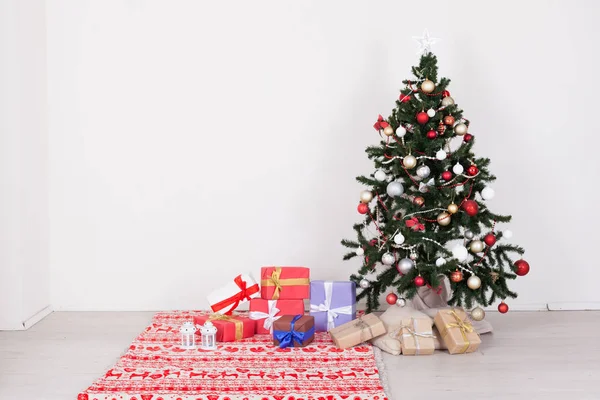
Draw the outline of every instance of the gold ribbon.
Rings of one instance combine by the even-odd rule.
[[[211,320],[220,320],[234,323],[235,327],[235,340],[238,341],[242,339],[243,337],[243,322],[233,317],[225,315],[217,314],[211,314],[208,319]]]
[[[445,324],[443,332],[441,332],[442,337],[445,337],[448,333],[449,329],[454,328],[458,328],[466,344],[463,349],[460,353],[465,353],[468,349],[470,345],[470,341],[468,339],[466,334],[474,332],[473,327],[470,322],[461,319],[454,309],[451,310],[446,313],[454,318],[455,322]]]
[[[308,278],[293,278],[281,279],[280,276],[282,271],[282,267],[276,267],[271,276],[261,280],[261,286],[269,287],[270,286],[274,286],[275,288],[272,298],[273,300],[277,300],[280,296],[280,292],[282,291],[284,286],[310,285],[310,282]]]

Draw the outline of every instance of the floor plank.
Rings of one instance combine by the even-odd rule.
[[[600,312],[510,312],[505,315],[489,312],[487,318],[494,326],[495,333],[483,335],[481,348],[475,354],[451,356],[443,351],[432,356],[410,357],[384,355],[392,400],[440,397],[445,400],[494,399],[600,399],[600,341],[596,339],[600,326]],[[150,322],[153,312],[64,312],[52,314],[27,331],[0,332],[0,399],[36,399],[49,400],[76,399],[76,394],[109,368],[125,350],[133,339]]]

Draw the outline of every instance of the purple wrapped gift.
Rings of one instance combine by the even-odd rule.
[[[354,282],[348,281],[317,281],[310,281],[310,315],[314,317],[315,323],[315,330],[318,332],[326,332],[333,328],[356,319],[356,286]]]

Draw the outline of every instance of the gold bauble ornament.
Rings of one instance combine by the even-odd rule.
[[[362,191],[360,195],[360,201],[363,203],[368,203],[372,200],[373,196],[372,192],[367,190],[363,191]]]
[[[455,102],[453,98],[449,96],[448,96],[444,98],[443,97],[441,104],[443,107],[447,107],[455,104]]]
[[[475,290],[479,289],[481,286],[481,279],[478,277],[474,275],[473,275],[469,277],[467,281],[467,285],[470,289]]]
[[[454,127],[454,131],[456,135],[462,136],[466,134],[468,130],[468,129],[467,125],[463,123],[459,123]]]
[[[453,272],[452,272],[450,276],[450,280],[455,283],[457,283],[463,280],[463,275],[461,271],[457,269]]]
[[[484,244],[482,241],[478,240],[475,240],[471,242],[470,247],[471,252],[476,253],[482,252],[484,249]]]
[[[383,129],[383,133],[387,136],[390,136],[394,134],[394,129],[389,125]]]
[[[458,205],[451,203],[452,204],[448,205],[447,209],[449,213],[454,214],[459,211]]]
[[[455,119],[453,116],[449,115],[447,117],[446,115],[443,119],[444,124],[451,126],[454,125]]]
[[[422,92],[426,93],[430,93],[434,91],[435,87],[435,83],[428,79],[422,82],[420,87]]]
[[[473,319],[475,321],[480,321],[484,319],[485,317],[485,312],[482,308],[478,307],[476,307],[471,311],[470,315],[472,320]]]
[[[404,157],[403,162],[404,167],[408,169],[411,169],[415,167],[417,163],[417,161],[415,157],[411,155],[408,155]]]
[[[450,214],[446,212],[442,212],[437,216],[437,220],[438,224],[442,226],[446,226],[450,224],[451,222],[451,216]]]

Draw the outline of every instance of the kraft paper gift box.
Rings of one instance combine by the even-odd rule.
[[[207,295],[207,299],[213,312],[221,314],[229,315],[241,304],[251,299],[259,296],[259,286],[250,274],[240,274],[231,281]]]
[[[377,337],[386,333],[386,329],[382,321],[374,314],[367,314],[355,320],[331,329],[329,333],[336,346],[340,348],[348,348],[362,343],[375,337]]]
[[[304,301],[300,299],[288,300],[266,300],[258,298],[254,298],[250,300],[249,309],[249,318],[250,318],[256,321],[256,334],[269,334],[273,332],[273,324],[284,315],[304,315]]]
[[[310,295],[310,269],[305,267],[261,267],[261,298],[268,300],[287,299],[308,299]]]
[[[326,332],[338,326],[356,319],[356,283],[349,281],[311,281],[310,286],[310,315],[314,316],[315,320],[315,328],[317,332]]]
[[[207,321],[211,321],[217,329],[216,338],[217,342],[228,342],[237,341],[254,336],[256,326],[256,322],[250,318],[238,316],[236,315],[230,316],[219,314],[211,314],[213,315],[198,316],[194,316],[194,325],[202,325]],[[198,335],[200,331],[198,328]]]
[[[285,315],[274,322],[273,335],[274,344],[279,346],[280,348],[293,347],[304,347],[313,341],[315,332],[314,325],[314,317],[305,315]]]
[[[431,319],[427,317],[428,318],[417,318],[403,319],[400,332],[401,336],[401,346],[402,354],[407,355],[430,355],[434,353],[435,349],[434,335],[433,335]]]
[[[458,354],[474,352],[481,345],[481,340],[478,334],[473,328],[466,314],[462,309],[441,309],[436,315],[434,319],[435,325],[439,331],[443,341],[451,354]]]

